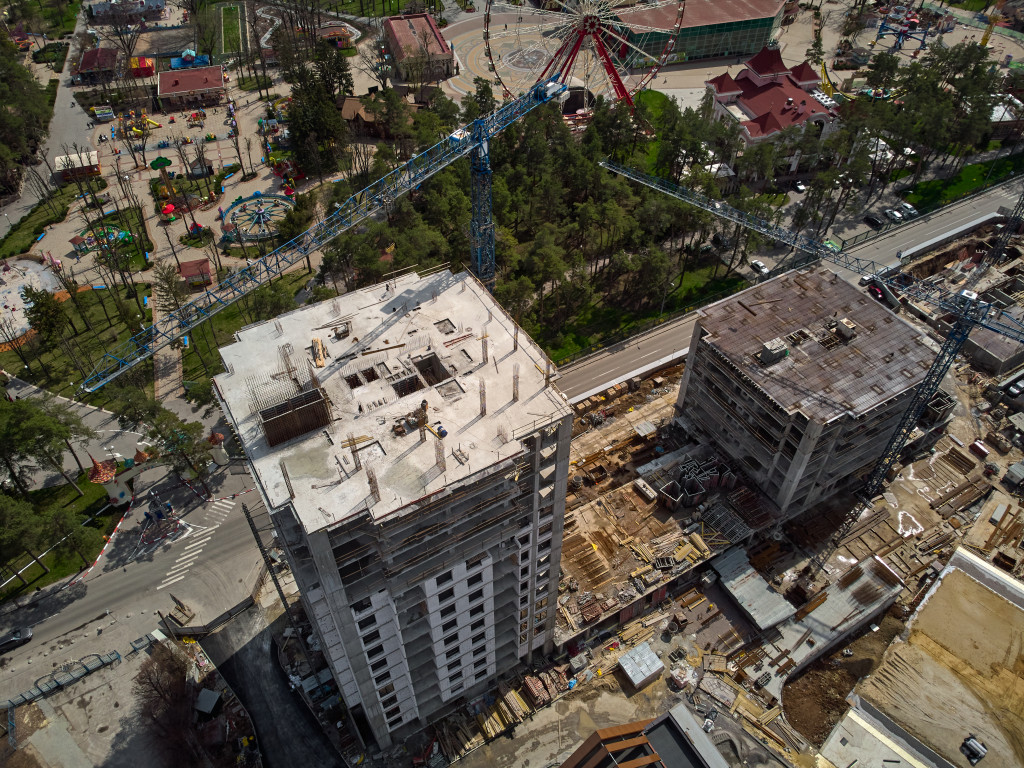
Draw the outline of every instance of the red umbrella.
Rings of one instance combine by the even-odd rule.
[[[175,210],[175,205],[168,203],[162,208],[161,212],[164,214],[169,214]]]

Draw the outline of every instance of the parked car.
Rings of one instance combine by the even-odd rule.
[[[867,214],[863,219],[863,221],[873,228],[877,229],[881,228],[885,224],[884,220],[875,214]]]
[[[903,215],[898,211],[894,209],[887,209],[884,214],[894,223],[901,223],[903,220]]]
[[[884,297],[883,293],[878,287],[874,285],[870,285],[868,288],[868,293],[873,297],[881,301]]]
[[[0,637],[0,654],[12,650],[29,642],[33,636],[32,629],[25,627],[16,628],[2,637]]]
[[[760,260],[753,260],[749,263],[756,273],[757,273],[761,276],[766,276],[770,273],[770,269]]]
[[[802,193],[806,192],[807,188],[805,184],[801,181],[798,180],[793,182],[792,187],[794,191],[798,193]]]
[[[865,274],[860,277],[859,282],[859,286],[866,286],[870,284],[874,281],[876,276],[873,274]]]
[[[906,202],[902,202],[897,206],[897,210],[902,214],[904,218],[911,218],[916,217],[920,214],[914,206]]]

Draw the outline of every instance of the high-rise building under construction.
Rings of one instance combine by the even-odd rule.
[[[554,370],[549,360],[472,276],[444,271],[423,276],[411,274],[242,329],[221,353],[227,370],[215,379],[217,393],[251,461],[254,476],[298,584],[306,611],[346,706],[367,737],[384,747],[453,708],[460,699],[485,691],[498,674],[535,655],[552,651],[572,415],[552,381]]]

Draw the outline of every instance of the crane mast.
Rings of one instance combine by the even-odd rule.
[[[81,385],[82,390],[93,392],[187,334],[195,327],[285,271],[353,226],[387,208],[401,195],[415,188],[455,161],[471,154],[473,207],[471,224],[472,264],[482,282],[493,289],[495,271],[494,236],[491,208],[491,175],[489,157],[489,140],[536,108],[556,98],[568,88],[553,79],[537,84],[524,94],[458,130],[385,176],[356,193],[309,229],[226,279],[123,343],[108,351]]]

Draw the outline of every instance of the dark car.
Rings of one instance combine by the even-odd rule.
[[[873,228],[878,229],[882,227],[885,223],[882,218],[875,214],[869,214],[864,217],[863,221]]]
[[[0,653],[9,651],[19,647],[29,642],[33,636],[32,629],[25,627],[21,628],[16,628],[4,636],[0,637]]]

